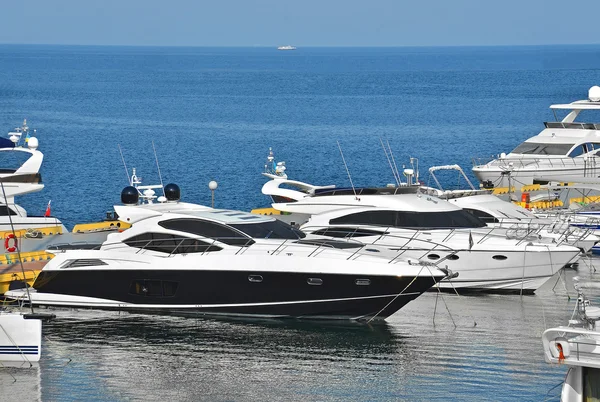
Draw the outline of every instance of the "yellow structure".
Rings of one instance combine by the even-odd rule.
[[[30,287],[34,282],[45,263],[51,259],[54,255],[43,251],[30,252],[20,253],[20,260],[19,253],[13,253],[0,255],[0,295],[3,295],[9,288],[10,283],[14,281],[21,281],[25,280]],[[21,268],[21,261],[23,264],[23,268]]]
[[[24,237],[33,236],[38,233],[45,236],[48,235],[62,234],[62,226],[53,226],[51,227],[42,228],[36,229],[26,229],[16,230],[14,233],[16,238],[20,238]],[[8,236],[13,234],[13,231],[0,231],[0,235],[2,239],[6,238]]]
[[[106,221],[89,223],[79,224],[75,225],[73,229],[73,233],[96,232],[98,231],[115,230],[125,230],[131,227],[131,224],[119,221],[114,220],[112,221]]]
[[[261,215],[289,215],[292,214],[288,212],[284,212],[277,210],[273,208],[258,208],[260,209],[255,209],[251,210],[251,213]]]
[[[526,203],[527,202],[520,202],[514,201],[513,203],[527,209],[548,209],[562,207],[564,206],[564,203],[560,200],[556,200],[554,201],[538,201]]]

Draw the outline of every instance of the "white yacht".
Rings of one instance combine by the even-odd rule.
[[[405,185],[379,188],[361,188],[339,189],[334,186],[316,186],[288,179],[284,162],[275,163],[271,152],[263,174],[270,179],[262,188],[262,192],[273,199],[272,208],[290,214],[285,217],[301,224],[302,231],[316,235],[358,240],[387,257],[415,258],[444,266],[460,275],[455,279],[442,281],[439,286],[443,289],[462,288],[463,290],[520,293],[532,293],[565,265],[576,262],[580,255],[580,250],[567,244],[565,237],[541,239],[539,234],[522,236],[522,230],[512,231],[505,228],[488,227],[485,222],[459,207],[437,197],[424,194],[414,194],[421,189],[409,176]],[[590,237],[591,244],[597,239]],[[471,193],[461,192],[465,197]],[[584,247],[592,247],[586,242]],[[383,247],[370,247],[376,244]]]
[[[600,339],[600,332],[597,324],[600,319],[600,308],[592,306],[580,290],[574,317],[569,321],[569,325],[549,329],[544,332],[542,338],[545,360],[551,364],[568,366],[568,371],[562,389],[560,401],[565,402],[596,401],[600,399]]]
[[[59,219],[50,216],[49,205],[41,205],[40,210],[46,210],[46,214],[42,216],[29,215],[23,207],[15,203],[15,197],[35,192],[41,191],[44,187],[41,181],[40,171],[44,156],[38,149],[39,143],[37,137],[30,135],[29,128],[25,119],[23,126],[9,133],[9,138],[0,138],[0,166],[4,165],[4,169],[0,169],[0,179],[1,183],[0,190],[0,231],[18,230],[38,229],[54,227],[61,232],[66,232],[66,229]],[[17,168],[8,168],[5,164],[10,159],[22,159],[26,160]]]
[[[282,51],[291,50],[296,50],[297,48],[293,46],[289,45],[284,45],[286,46],[280,46],[276,49],[279,50],[284,50]]]
[[[576,182],[580,179],[592,178],[597,180],[600,175],[600,123],[576,122],[575,120],[582,111],[600,110],[600,87],[596,86],[589,89],[589,99],[577,101],[567,104],[555,104],[550,106],[553,111],[560,110],[571,111],[560,121],[545,123],[545,129],[535,136],[528,139],[508,154],[502,153],[499,158],[485,164],[476,164],[473,168],[474,173],[484,187],[512,187],[539,183],[544,184],[551,181],[564,182]]]
[[[422,195],[404,195],[400,196],[380,196],[362,197],[361,201],[374,206],[359,206],[352,208],[334,209],[330,212],[314,215],[300,228],[307,233],[337,238],[358,240],[370,247],[376,246],[381,255],[390,258],[394,256],[428,261],[457,273],[458,277],[442,281],[438,286],[442,289],[461,289],[465,291],[484,291],[498,293],[532,293],[566,265],[576,262],[580,256],[580,250],[576,247],[545,242],[530,238],[512,238],[503,231],[485,227],[485,223],[464,210],[445,201]],[[437,245],[432,248],[431,243]]]
[[[58,253],[42,270],[29,293],[34,305],[78,307],[189,315],[222,315],[365,320],[384,319],[427,290],[448,274],[434,267],[398,259],[392,260],[370,255],[361,243],[321,239],[307,239],[302,232],[276,219],[237,211],[220,210],[189,204],[179,204],[177,192],[165,192],[168,202],[137,206],[137,189],[130,187],[124,199],[129,206],[114,206],[120,219],[133,225],[127,231],[110,234],[99,250],[69,250]],[[24,290],[12,290],[4,295],[11,298],[26,298]]]

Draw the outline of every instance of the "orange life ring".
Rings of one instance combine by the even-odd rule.
[[[6,236],[4,242],[4,246],[6,251],[10,253],[15,252],[18,245],[18,241],[14,234],[11,233]],[[10,240],[13,239],[13,244],[14,245],[10,246]]]
[[[563,363],[565,359],[565,358],[562,345],[560,343],[556,343],[556,347],[559,353],[559,359],[558,357],[559,363]]]

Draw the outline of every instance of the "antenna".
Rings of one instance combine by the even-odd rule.
[[[342,158],[345,168],[351,184],[355,197],[357,196],[350,173],[345,160],[344,155],[341,148],[339,141],[336,141]]]
[[[158,171],[160,181],[162,189],[163,189],[163,196],[164,194],[164,186],[160,169],[156,151],[154,141],[152,141],[152,144],[154,152],[155,159]]]
[[[121,156],[122,161],[124,165],[125,171],[126,169],[126,174],[128,179],[128,183],[132,184],[131,183],[131,180],[129,175],[127,166],[125,162],[125,161],[120,144],[118,144],[118,148]]]
[[[386,157],[388,161],[389,166],[392,171],[394,178],[398,186],[400,185],[400,181],[396,174],[392,165],[392,163],[388,155],[388,153],[386,147],[385,147],[382,139],[380,136],[380,142],[384,151]]]
[[[400,175],[394,158],[389,142],[389,140],[386,140],[390,155],[398,178],[400,181],[401,176]]]

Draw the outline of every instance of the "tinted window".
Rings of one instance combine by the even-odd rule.
[[[9,214],[14,216],[16,214],[13,210],[9,208],[5,205],[0,205],[0,216],[8,216]]]
[[[464,210],[478,218],[487,223],[495,223],[499,222],[499,220],[490,214],[487,213],[479,210],[477,210],[465,208]]]
[[[576,157],[586,153],[586,151],[583,145],[579,145],[569,153],[569,156],[572,157]]]
[[[274,221],[257,223],[237,224],[232,224],[231,226],[245,233],[251,237],[256,238],[283,239],[300,239],[306,236],[303,232],[285,223],[275,219]]]
[[[363,236],[377,236],[385,234],[387,232],[356,228],[332,227],[318,230],[313,232],[313,234],[318,235],[340,238],[365,237]]]
[[[566,155],[568,151],[572,148],[574,144],[547,144],[526,142],[521,144],[516,148],[511,153],[527,154],[556,155]]]
[[[335,224],[346,223],[381,226],[396,226],[396,221],[397,211],[365,211],[330,220],[330,223]]]
[[[171,254],[179,254],[203,252],[220,251],[220,247],[198,240],[169,234],[155,233],[145,233],[131,237],[123,242],[129,246],[137,248],[144,249]]]
[[[305,239],[303,240],[299,240],[295,243],[301,244],[312,245],[322,247],[326,247],[340,249],[352,249],[364,247],[362,243],[341,241],[336,240],[320,239]]]
[[[173,219],[159,222],[159,225],[167,229],[185,232],[205,237],[209,237],[230,245],[244,246],[253,244],[255,242],[241,233],[226,226],[213,222],[196,219]]]
[[[356,213],[330,220],[330,224],[348,224],[371,225],[391,227],[416,228],[467,228],[482,227],[486,224],[476,217],[463,210],[456,211],[436,212],[387,211],[369,211]]]

